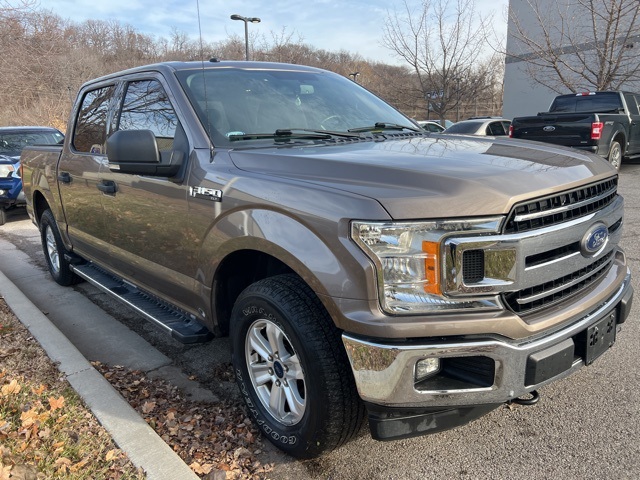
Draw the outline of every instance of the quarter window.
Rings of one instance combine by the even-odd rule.
[[[129,83],[122,108],[118,130],[151,130],[156,136],[159,150],[168,150],[172,148],[178,122],[176,114],[162,85],[157,80],[143,80]]]

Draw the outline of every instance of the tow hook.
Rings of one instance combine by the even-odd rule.
[[[508,405],[512,403],[520,405],[528,406],[535,405],[540,399],[540,394],[535,390],[530,392],[524,396],[516,398],[507,402]]]

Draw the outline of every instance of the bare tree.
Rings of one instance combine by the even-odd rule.
[[[402,12],[389,13],[384,26],[383,45],[388,48],[407,63],[416,76],[420,101],[426,101],[429,109],[442,119],[454,112],[457,120],[462,104],[487,87],[486,82],[479,74],[482,59],[495,53],[486,49],[490,17],[485,18],[476,11],[474,0],[423,0],[418,8],[414,9],[404,0]]]
[[[640,39],[640,3],[636,0],[562,0],[558,1],[527,0],[519,3],[517,10],[512,6],[509,14],[510,30],[507,46],[508,61],[523,60],[526,71],[532,80],[558,93],[575,92],[586,89],[607,90],[618,90],[627,82],[640,80],[640,67],[637,50]]]

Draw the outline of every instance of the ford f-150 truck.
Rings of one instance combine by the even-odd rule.
[[[618,174],[604,159],[587,153],[507,139],[455,137],[425,132],[412,121],[356,83],[334,73],[298,65],[213,61],[169,63],[136,68],[90,81],[78,93],[63,147],[29,147],[22,154],[23,179],[29,214],[40,229],[44,252],[52,277],[63,286],[85,279],[126,303],[184,343],[208,341],[212,335],[230,335],[235,376],[247,408],[261,432],[285,452],[305,459],[342,445],[358,431],[366,415],[375,439],[392,439],[436,432],[469,422],[509,401],[534,403],[539,388],[592,363],[612,345],[628,315],[633,293],[625,256],[619,245],[623,226],[623,199],[617,192]]]
[[[548,112],[540,113],[535,116],[514,118],[510,128],[510,137],[541,141],[576,148],[599,154],[607,159],[618,170],[623,159],[640,155],[640,113],[638,105],[640,95],[627,92],[600,91],[557,96],[553,101]]]

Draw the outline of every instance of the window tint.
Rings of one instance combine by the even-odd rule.
[[[168,150],[172,148],[178,122],[175,112],[162,85],[157,80],[143,80],[129,83],[122,108],[118,128],[120,130],[151,130],[156,136],[159,150]]]
[[[478,129],[481,125],[480,122],[471,122],[461,121],[463,122],[456,123],[447,128],[445,131],[447,133],[472,134],[476,134]]]
[[[488,125],[487,130],[487,135],[497,136],[506,135],[506,133],[502,122],[493,122]]]
[[[557,97],[551,105],[550,112],[584,112],[603,113],[617,110],[622,107],[620,96],[616,93],[599,93],[592,95],[576,95]]]
[[[73,136],[73,147],[80,152],[90,152],[96,154],[106,154],[106,143],[107,121],[109,109],[109,103],[113,96],[114,86],[109,86],[87,92],[84,96],[79,112]]]
[[[10,131],[0,133],[0,155],[13,156],[20,156],[22,149],[27,146],[34,145],[41,145],[58,144],[65,137],[60,133],[56,131],[26,131]]]
[[[624,95],[630,115],[638,115],[640,114],[638,108],[638,106],[636,102],[636,98],[633,94],[625,93]]]

